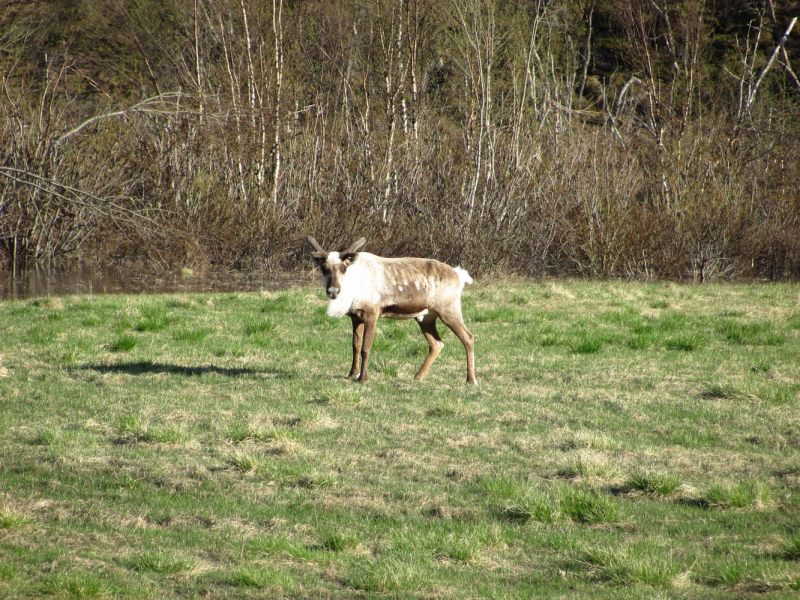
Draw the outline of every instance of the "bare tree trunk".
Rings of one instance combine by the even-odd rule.
[[[402,44],[405,34],[403,19],[405,0],[400,0],[397,7],[390,5],[387,12],[381,0],[376,0],[376,4],[380,30],[379,34],[383,58],[385,97],[385,111],[387,127],[386,156],[384,166],[383,197],[381,203],[381,214],[382,222],[389,223],[392,217],[391,202],[392,196],[397,193],[397,174],[395,162],[395,151],[398,119],[402,117],[404,132],[408,127],[405,100],[403,96],[404,68],[402,54]],[[398,116],[398,98],[400,99],[402,115]]]
[[[234,150],[239,182],[238,186],[243,198],[247,198],[247,191],[242,154],[243,137],[242,128],[241,101],[241,83],[238,72],[233,65],[233,55],[232,40],[234,36],[232,30],[230,36],[226,36],[226,26],[223,20],[224,11],[220,8],[218,14],[218,19],[228,79],[233,107],[233,116],[235,124],[237,145]]]
[[[199,44],[199,39],[198,6],[197,4],[198,0],[194,0],[194,41],[195,63],[195,70],[197,90],[201,97],[199,108],[201,115],[203,111],[202,93],[203,89],[203,84],[201,76],[201,62]]]
[[[417,70],[418,70],[418,57],[420,37],[420,25],[419,0],[414,2],[413,11],[413,20],[409,9],[409,24],[406,29],[408,30],[409,50],[409,67],[411,78],[411,103],[412,109],[411,114],[413,138],[417,142],[419,138],[419,117],[418,113],[419,105],[419,86]]]
[[[495,154],[494,119],[492,87],[492,71],[497,43],[494,0],[473,0],[463,3],[457,0],[453,0],[456,21],[464,40],[459,44],[461,55],[460,66],[469,84],[471,111],[471,121],[477,120],[477,138],[472,145],[472,163],[473,169],[467,191],[468,220],[472,220],[475,212],[479,186],[483,179],[485,185],[495,177]],[[485,206],[485,197],[480,209]]]
[[[794,17],[789,24],[784,34],[779,42],[773,50],[766,64],[761,70],[757,78],[750,88],[745,104],[745,112],[749,112],[758,89],[763,79],[773,64],[779,52],[784,46],[786,42],[799,17]]]
[[[244,0],[240,1],[245,37],[248,78],[248,95],[252,127],[253,132],[257,132],[259,128],[259,117],[262,113],[263,107],[263,99],[256,74],[247,8]],[[266,162],[266,145],[262,140],[261,149],[261,157],[256,166],[257,183],[259,191],[256,203],[260,204],[263,199],[261,192],[264,186]],[[262,136],[267,134],[262,127]]]
[[[282,22],[283,0],[273,0],[273,23],[274,45],[275,75],[274,137],[273,158],[273,179],[272,200],[273,206],[277,206],[281,171],[282,116],[281,118],[282,103],[283,65],[284,61],[283,46],[283,27]]]
[[[586,28],[586,40],[581,77],[578,94],[578,99],[582,99],[587,79],[589,65],[591,60],[592,51],[593,19],[593,15],[595,7],[595,0],[591,0],[589,6],[585,10],[579,1],[579,5],[584,15],[584,20]]]

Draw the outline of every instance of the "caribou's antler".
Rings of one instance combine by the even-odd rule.
[[[355,242],[346,250],[345,250],[343,254],[352,254],[357,252],[366,244],[366,240],[363,236]]]
[[[309,235],[306,239],[309,245],[316,251],[322,253],[327,254],[327,253],[313,237]]]

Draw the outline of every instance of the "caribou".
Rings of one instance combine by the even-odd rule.
[[[439,318],[461,341],[466,351],[467,363],[467,383],[476,384],[474,361],[474,337],[464,324],[461,309],[461,294],[464,286],[473,282],[467,271],[459,267],[454,268],[436,260],[420,258],[386,258],[360,251],[367,242],[363,236],[342,252],[326,252],[312,236],[307,236],[307,241],[313,250],[312,257],[322,276],[326,294],[329,299],[327,314],[332,317],[349,316],[352,322],[352,365],[348,378],[363,382],[368,381],[368,363],[378,318],[416,320],[429,346],[429,353],[415,376],[416,381],[423,379],[444,345],[437,330],[436,322]]]

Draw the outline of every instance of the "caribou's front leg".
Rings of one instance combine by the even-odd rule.
[[[361,350],[361,371],[358,382],[366,382],[368,379],[368,367],[369,357],[374,336],[378,317],[377,313],[366,313],[363,318],[364,320],[363,343]]]
[[[362,347],[364,328],[364,321],[358,316],[354,314],[350,315],[353,329],[352,350],[353,353],[351,369],[348,378],[353,379],[357,378],[359,374],[359,358]]]

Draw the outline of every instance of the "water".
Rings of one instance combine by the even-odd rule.
[[[213,270],[191,271],[149,271],[129,269],[84,269],[62,270],[38,268],[15,271],[0,271],[0,299],[23,299],[36,297],[70,295],[184,293],[278,290],[315,281],[309,274],[278,274],[263,272],[246,272]]]

